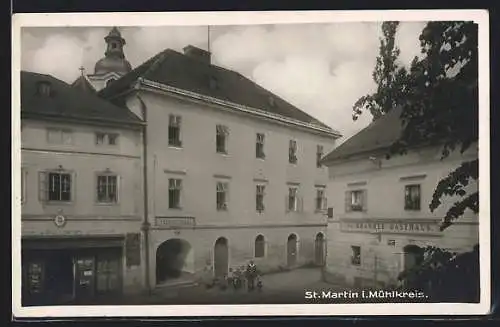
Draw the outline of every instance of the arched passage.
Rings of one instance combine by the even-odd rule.
[[[214,271],[215,277],[221,278],[228,273],[229,261],[228,239],[221,237],[216,240],[214,247]]]
[[[413,268],[413,267],[421,264],[424,258],[424,249],[416,245],[410,244],[406,245],[403,249],[404,257],[404,270],[407,270]]]
[[[316,235],[315,242],[315,264],[321,266],[323,266],[325,262],[325,243],[324,234],[320,232]]]
[[[192,246],[186,240],[180,239],[169,239],[161,244],[157,249],[156,254],[156,283],[159,284],[169,280],[179,278],[186,269],[186,265],[187,261],[191,260],[193,256]]]
[[[287,243],[287,266],[291,267],[295,265],[297,261],[297,235],[295,234],[291,234],[288,236]]]

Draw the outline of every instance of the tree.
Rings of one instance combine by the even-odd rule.
[[[448,157],[450,153],[458,149],[462,155],[478,140],[478,60],[477,56],[478,42],[477,26],[474,22],[451,21],[449,22],[431,22],[426,25],[420,36],[421,49],[424,55],[421,60],[414,59],[409,76],[406,80],[404,101],[401,101],[403,131],[399,140],[393,144],[388,155],[405,154],[409,148],[423,144],[442,145],[442,159]],[[477,158],[463,163],[438,183],[429,206],[432,212],[439,207],[443,196],[456,196],[461,199],[451,206],[445,215],[441,229],[445,229],[463,214],[467,208],[477,213],[479,209],[479,191],[467,192],[466,187],[472,182],[478,180],[479,166]]]
[[[380,40],[379,55],[377,59],[375,68],[372,74],[373,79],[377,85],[377,90],[375,93],[363,96],[356,101],[353,107],[353,120],[357,120],[364,110],[369,110],[373,117],[374,121],[398,105],[400,99],[404,98],[405,86],[405,82],[408,74],[405,68],[398,65],[397,60],[401,50],[395,45],[395,36],[400,22],[392,22],[383,22],[382,27],[383,36]]]

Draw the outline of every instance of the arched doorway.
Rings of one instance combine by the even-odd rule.
[[[295,265],[297,261],[297,235],[293,234],[288,235],[287,246],[287,266],[291,267]]]
[[[411,244],[407,245],[403,248],[404,258],[404,270],[407,270],[412,268],[421,264],[424,259],[424,249],[416,245]]]
[[[223,277],[228,272],[229,260],[228,242],[226,238],[221,237],[216,240],[214,248],[214,271],[215,277]]]
[[[319,232],[316,236],[315,241],[315,264],[319,266],[323,266],[325,262],[325,241],[323,233]]]
[[[156,283],[160,284],[173,279],[176,279],[182,276],[185,271],[187,258],[192,256],[192,247],[188,242],[182,239],[169,239],[161,244],[157,249],[156,254]]]

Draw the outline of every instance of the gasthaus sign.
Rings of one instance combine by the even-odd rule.
[[[441,235],[441,232],[439,228],[439,221],[435,220],[423,220],[415,221],[396,219],[387,220],[365,219],[346,219],[340,221],[342,231],[347,232],[356,232],[379,233],[411,234]]]

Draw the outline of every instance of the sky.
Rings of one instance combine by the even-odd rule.
[[[376,86],[372,79],[372,75],[379,49],[381,33],[381,23],[371,22],[350,22],[325,24],[210,26],[172,26],[150,27],[118,27],[126,41],[124,52],[131,65],[135,67],[164,49],[169,48],[179,51],[188,44],[212,51],[212,64],[237,71],[343,134],[341,143],[369,124],[372,118],[369,113],[365,113],[356,121],[352,121],[352,106],[358,98],[374,91]],[[71,84],[80,74],[79,68],[83,66],[88,74],[93,74],[95,63],[104,56],[105,46],[104,37],[111,27],[23,27],[21,35],[21,69],[51,75]],[[401,50],[400,65],[409,66],[414,57],[420,55],[419,36],[425,22],[401,22],[396,37],[396,43]]]

